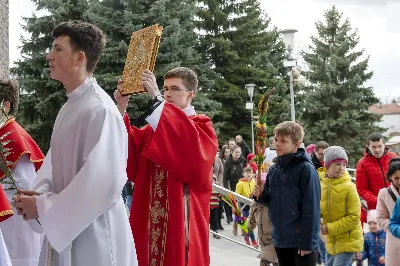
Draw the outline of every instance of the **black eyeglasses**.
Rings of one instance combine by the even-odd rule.
[[[163,88],[163,91],[166,92],[171,92],[169,91],[174,92],[187,91],[191,91],[187,89],[183,89],[178,87],[172,87],[170,88]]]

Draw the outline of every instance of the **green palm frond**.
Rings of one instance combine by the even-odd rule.
[[[10,142],[11,144],[12,140],[4,140],[6,137],[12,133],[12,131],[8,132],[7,132],[1,136],[0,137],[0,169],[3,173],[4,175],[3,179],[0,180],[0,184],[4,184],[10,186],[5,189],[6,190],[15,190],[17,195],[18,189],[16,183],[16,182],[12,176],[13,172],[10,168],[14,163],[12,161],[8,160],[8,156],[12,154],[12,148],[4,147],[7,146]],[[1,112],[0,121],[1,124],[4,124],[9,118],[3,107],[3,102],[2,100],[0,107]]]

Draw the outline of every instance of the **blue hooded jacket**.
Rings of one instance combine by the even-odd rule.
[[[376,233],[369,232],[364,235],[364,250],[362,253],[362,259],[364,260],[368,258],[368,265],[371,266],[381,265],[379,262],[380,257],[385,257],[386,232],[384,230],[380,230]]]
[[[295,153],[277,157],[276,164],[270,167],[267,178],[268,179],[260,196],[258,202],[269,207],[269,217],[272,223],[272,233],[274,246],[278,248],[296,248],[300,250],[314,251],[317,245],[317,241],[319,237],[320,223],[320,182],[316,171],[312,163],[311,158],[304,149],[300,149]]]

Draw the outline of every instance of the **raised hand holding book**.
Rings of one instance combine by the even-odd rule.
[[[145,93],[147,91],[142,86],[142,73],[146,68],[153,72],[163,28],[157,24],[132,33],[132,35],[122,77],[122,90],[120,91],[122,95]]]

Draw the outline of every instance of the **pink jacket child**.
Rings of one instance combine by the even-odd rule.
[[[400,179],[400,158],[395,158],[390,161],[387,177],[387,181],[391,183],[390,187],[381,189],[378,194],[377,207],[377,223],[382,229],[387,230],[390,222],[390,218],[392,214],[395,204],[396,199],[399,197]],[[400,239],[395,238],[388,230],[387,232],[385,252],[385,266],[400,266]]]

